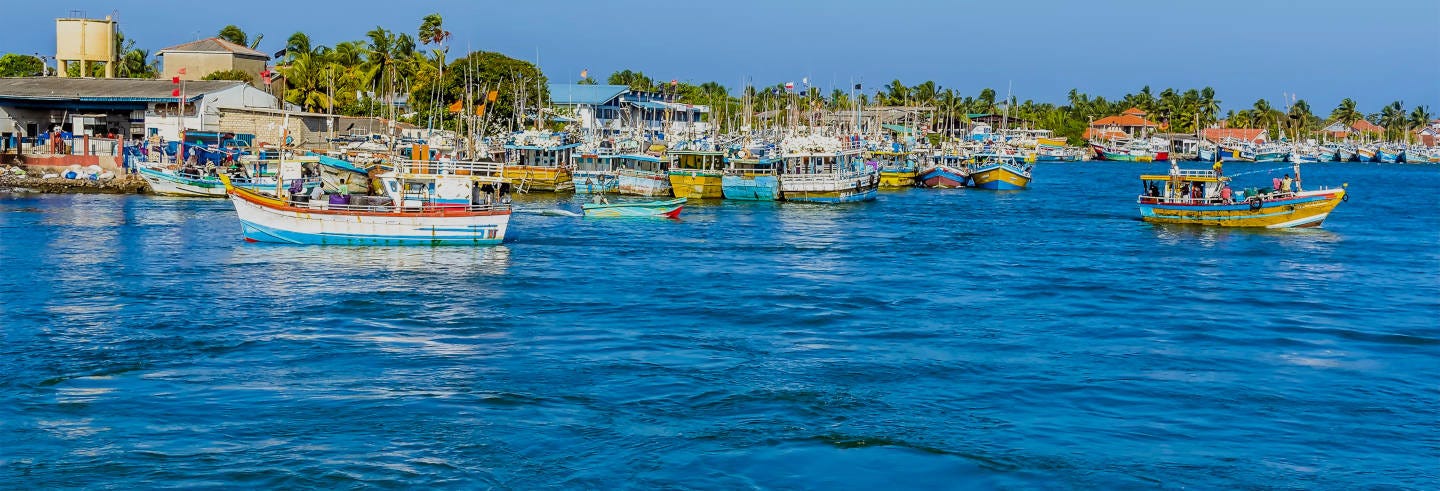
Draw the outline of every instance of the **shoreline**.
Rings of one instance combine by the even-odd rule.
[[[15,193],[60,194],[107,194],[130,195],[150,194],[149,186],[144,179],[137,176],[124,176],[103,180],[52,178],[12,175],[0,175],[0,192]]]

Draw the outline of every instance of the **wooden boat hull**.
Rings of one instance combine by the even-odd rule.
[[[162,196],[224,198],[226,194],[224,184],[218,177],[194,178],[183,176],[173,172],[143,167],[137,169],[142,178],[149,184],[153,194]],[[240,183],[232,182],[233,186],[261,194],[274,195],[275,185],[272,181],[267,183]],[[316,184],[308,184],[305,189],[311,188]]]
[[[683,209],[683,205],[688,201],[685,197],[672,200],[642,203],[588,204],[582,206],[585,217],[595,217],[612,218],[629,217],[633,218],[644,217],[677,218]]]
[[[770,175],[753,175],[749,176],[727,175],[722,177],[722,190],[725,199],[756,201],[776,201],[780,195],[780,186],[778,176]]]
[[[333,245],[491,245],[503,242],[511,212],[507,209],[481,212],[439,209],[422,212],[392,212],[307,209],[289,205],[278,200],[231,187],[229,195],[241,223],[245,241],[298,244]]]
[[[520,189],[526,192],[561,192],[574,190],[575,186],[572,174],[568,169],[556,167],[512,165],[507,165],[502,172],[503,177],[510,180],[516,189]]]
[[[920,185],[927,188],[948,189],[963,188],[968,179],[968,174],[961,169],[946,165],[939,165],[925,169],[919,177]]]
[[[224,184],[217,178],[211,179],[196,179],[187,177],[171,172],[142,167],[138,169],[141,177],[146,180],[154,194],[164,196],[222,198],[226,196]]]
[[[1143,221],[1158,223],[1202,225],[1228,227],[1269,228],[1318,227],[1333,209],[1346,198],[1345,189],[1332,189],[1299,193],[1284,198],[1261,201],[1258,205],[1248,202],[1239,202],[1232,204],[1166,204],[1152,198],[1142,198],[1139,206]]]
[[[917,173],[915,170],[895,170],[891,171],[883,170],[880,173],[880,177],[879,188],[904,188],[915,186]]]
[[[1399,159],[1399,154],[1381,150],[1377,150],[1375,153],[1374,160],[1381,163],[1398,163]]]
[[[618,189],[619,179],[615,174],[606,172],[578,172],[574,175],[572,183],[575,193],[580,194],[592,194],[615,193]]]
[[[1098,159],[1106,161],[1135,162],[1150,162],[1165,159],[1155,154],[1135,154],[1111,151],[1100,145],[1092,145],[1092,148],[1095,152]]]
[[[618,182],[616,191],[620,194],[627,195],[649,197],[667,197],[672,196],[672,189],[668,174],[624,169],[617,172]]]
[[[673,170],[669,172],[669,178],[672,194],[678,198],[703,199],[715,199],[724,197],[722,174],[717,171]]]
[[[974,187],[981,189],[998,190],[1022,190],[1027,188],[1031,177],[1020,171],[1009,166],[1002,165],[982,167],[977,169],[969,175]]]

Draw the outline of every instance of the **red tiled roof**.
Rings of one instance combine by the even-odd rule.
[[[1245,128],[1207,128],[1203,130],[1203,137],[1208,140],[1217,142],[1226,138],[1234,138],[1253,142],[1264,140],[1265,129]]]
[[[1144,116],[1148,114],[1144,111],[1136,107],[1131,108],[1126,110],[1121,113],[1124,115]]]
[[[1124,114],[1116,116],[1110,116],[1094,121],[1090,127],[1120,126],[1121,127],[1157,127],[1157,124],[1149,121],[1142,117],[1129,114]]]
[[[1376,125],[1364,119],[1356,120],[1351,126],[1355,130],[1362,133],[1384,133],[1384,128]]]
[[[1083,134],[1082,138],[1089,140],[1095,139],[1104,140],[1120,139],[1130,137],[1125,132],[1116,130],[1103,130],[1096,128],[1087,128]]]

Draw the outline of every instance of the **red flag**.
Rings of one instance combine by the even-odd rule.
[[[175,97],[179,97],[180,95],[180,90],[178,89],[172,89],[172,96]]]
[[[184,67],[180,67],[177,73],[181,75],[187,74],[186,73],[186,68]]]
[[[180,77],[176,76],[177,77],[172,77],[172,83],[178,85],[180,82]]]

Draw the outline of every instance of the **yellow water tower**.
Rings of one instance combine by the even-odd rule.
[[[60,18],[56,20],[57,76],[68,77],[68,69],[71,62],[80,62],[82,77],[87,75],[85,69],[90,62],[103,62],[105,65],[104,78],[114,78],[117,55],[116,36],[118,23],[107,15],[103,20],[79,18]]]

